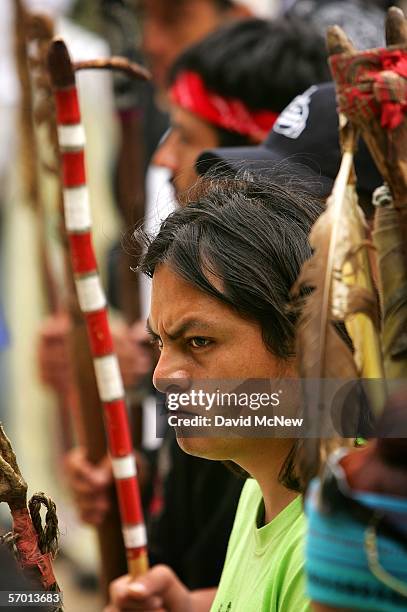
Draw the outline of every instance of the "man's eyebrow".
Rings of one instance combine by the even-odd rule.
[[[198,319],[191,318],[183,322],[179,327],[174,329],[170,335],[168,332],[168,337],[173,340],[177,339],[184,334],[194,329],[198,328],[206,331],[214,329],[209,323]]]
[[[167,332],[167,336],[172,340],[177,340],[181,336],[187,332],[192,330],[198,328],[206,331],[213,330],[213,326],[209,323],[201,320],[191,318],[193,319],[188,319],[182,323],[179,327],[174,329],[171,334]],[[150,335],[155,339],[159,338],[158,334],[153,331],[148,320],[147,322],[147,330]]]

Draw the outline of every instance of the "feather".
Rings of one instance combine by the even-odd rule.
[[[335,446],[335,440],[343,442],[329,425],[333,393],[339,386],[330,384],[328,379],[354,380],[361,376],[379,377],[382,373],[381,352],[378,330],[379,313],[368,266],[366,228],[361,210],[357,206],[356,193],[353,185],[348,183],[352,180],[355,133],[349,124],[342,128],[344,136],[344,152],[341,165],[332,193],[327,202],[327,208],[315,224],[310,235],[310,243],[314,251],[312,256],[304,265],[292,293],[298,297],[305,288],[313,291],[302,300],[301,315],[299,319],[297,337],[297,352],[300,375],[305,382],[305,421],[307,425],[307,437],[303,442],[300,461],[301,478],[305,484],[318,473],[322,457]],[[354,353],[335,329],[333,322],[344,321],[354,343]],[[341,419],[355,432],[359,421],[359,413],[355,406],[354,412],[342,415]]]
[[[377,295],[374,287],[368,254],[368,250],[372,245],[368,238],[368,228],[362,210],[358,207],[356,190],[353,184],[348,184],[346,191],[343,212],[343,232],[346,236],[348,243],[347,249],[344,255],[342,271],[342,279],[346,289],[342,307],[336,311],[338,318],[345,321],[346,328],[352,340],[354,349],[354,359],[359,377],[379,379],[384,377],[382,350],[380,339],[380,312]],[[386,395],[382,394],[374,405],[375,413],[379,414],[382,410]]]

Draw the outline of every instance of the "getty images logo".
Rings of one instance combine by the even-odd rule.
[[[304,130],[306,126],[307,119],[309,115],[309,107],[312,94],[318,89],[316,86],[312,86],[301,94],[296,97],[281,113],[273,126],[273,131],[289,138],[295,139],[299,137]]]

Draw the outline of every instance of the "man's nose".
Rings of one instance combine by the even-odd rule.
[[[160,353],[160,357],[153,374],[153,383],[156,389],[163,393],[174,393],[185,392],[189,390],[191,386],[191,375],[186,366],[180,360],[172,356],[164,350]]]
[[[164,138],[161,143],[158,147],[152,159],[152,164],[169,169],[173,175],[177,169],[177,157],[174,150],[173,136],[170,131]]]

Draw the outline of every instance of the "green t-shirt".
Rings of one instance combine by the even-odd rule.
[[[258,528],[259,522],[264,514],[264,504],[259,484],[254,480],[249,478],[242,491],[234,524],[229,543],[224,567],[216,597],[210,612],[306,612],[311,610],[310,603],[305,594],[303,547],[305,531],[305,518],[302,511],[301,495],[294,500],[268,524]]]

